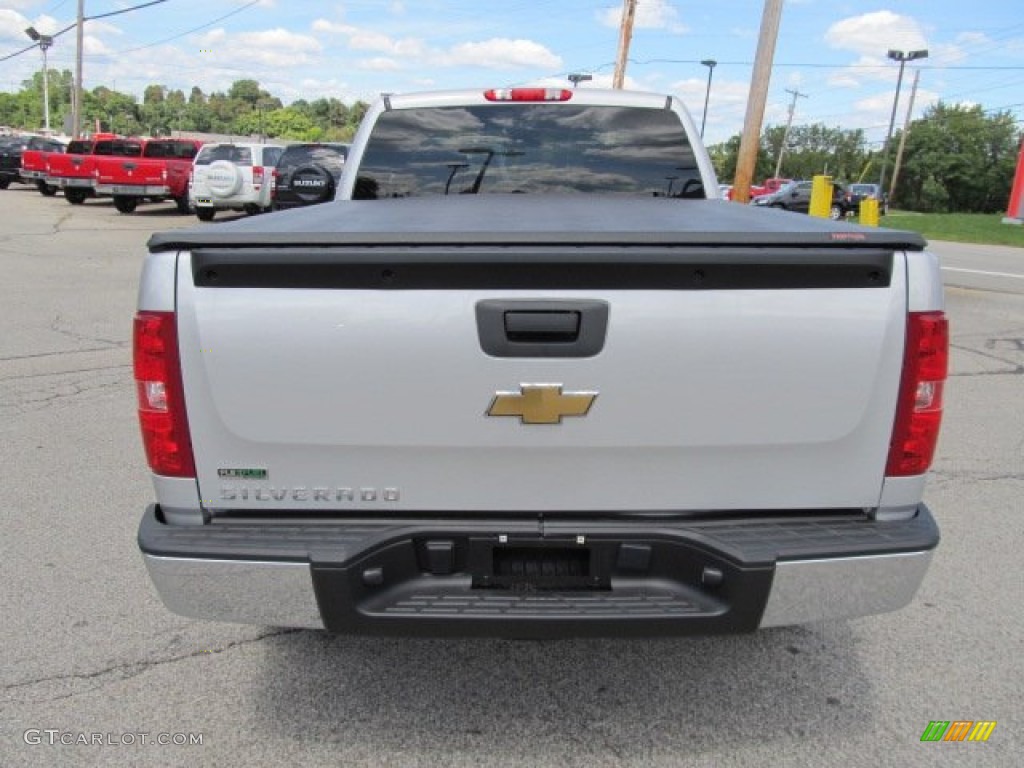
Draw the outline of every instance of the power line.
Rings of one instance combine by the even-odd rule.
[[[170,37],[140,46],[123,50],[107,56],[107,58],[146,49],[172,41],[207,28],[228,18],[238,14],[258,4],[262,0],[253,0],[236,9],[213,20]]]
[[[84,17],[82,21],[87,21],[105,18],[126,13],[166,2],[168,0],[150,0],[152,1],[138,5],[98,15]],[[40,43],[36,42],[26,48],[0,58],[0,62],[13,58],[37,47]],[[49,36],[52,40],[79,26],[77,20]]]

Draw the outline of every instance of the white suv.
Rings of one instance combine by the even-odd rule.
[[[203,146],[194,160],[189,189],[189,199],[200,221],[213,220],[217,210],[242,210],[253,215],[270,209],[271,203],[271,190],[274,168],[285,147],[279,145],[251,143],[211,143]]]

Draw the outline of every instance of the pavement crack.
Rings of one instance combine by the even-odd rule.
[[[994,371],[983,371],[973,372],[953,373],[949,374],[949,378],[970,378],[981,377],[1004,376],[1012,376],[1024,374],[1024,366],[1018,366],[1010,370]]]
[[[1024,373],[1024,367],[1016,362],[996,354],[990,353],[977,348],[953,343],[955,344],[950,344],[951,349],[955,349],[985,358],[1011,367],[1010,371],[998,371],[971,373],[951,374],[955,376],[967,377],[979,375],[1001,375],[1009,373],[1014,375]],[[990,343],[996,340],[989,339],[986,343],[986,347],[990,349],[995,349],[995,345]]]
[[[105,340],[98,340],[107,345],[107,346],[61,351],[28,354],[5,357],[0,357],[0,363],[6,362],[53,357],[60,357],[95,352],[105,352],[111,349],[110,344],[114,344],[118,347],[124,348],[129,346],[128,342],[108,342]]]
[[[45,703],[66,699],[96,690],[110,684],[134,678],[158,667],[194,658],[221,654],[243,646],[261,642],[270,638],[308,631],[296,628],[280,628],[260,634],[254,637],[230,642],[218,648],[197,650],[154,660],[127,662],[116,664],[91,672],[54,675],[41,677],[0,686],[0,691],[6,693],[19,691],[42,685],[53,684],[98,681],[99,685],[94,685],[82,690],[75,690],[52,697],[30,700],[22,703]]]

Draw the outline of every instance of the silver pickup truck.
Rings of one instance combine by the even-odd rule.
[[[949,343],[938,264],[917,235],[725,203],[690,118],[674,97],[619,92],[533,88],[384,97],[368,114],[354,143],[334,203],[242,221],[154,235],[142,274],[134,339],[140,422],[156,491],[139,529],[139,545],[157,591],[170,609],[185,616],[362,633],[525,636],[644,635],[728,632],[897,610],[914,597],[940,536],[922,495],[939,431]]]

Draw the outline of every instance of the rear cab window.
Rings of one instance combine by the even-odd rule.
[[[355,183],[353,199],[368,199],[465,194],[522,193],[552,194],[571,193],[702,198],[706,196],[696,158],[679,117],[671,110],[619,106],[520,104],[401,109],[381,113],[368,142]]]
[[[93,150],[93,154],[98,155],[128,157],[140,157],[142,154],[142,144],[138,141],[118,139],[112,140],[104,140],[96,142]]]
[[[67,146],[66,152],[69,154],[77,154],[82,155],[91,153],[93,142],[90,140],[72,140]]]
[[[144,157],[154,158],[193,159],[197,152],[196,145],[190,142],[173,141],[169,140],[167,141],[151,141],[146,144],[143,154]]]
[[[282,156],[284,150],[280,147],[273,147],[269,146],[262,149],[263,159],[262,165],[267,166],[276,166]]]

